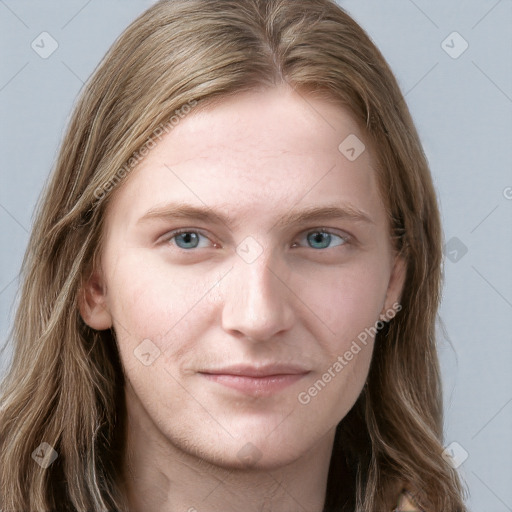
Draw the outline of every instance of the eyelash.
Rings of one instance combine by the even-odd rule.
[[[349,235],[341,235],[327,228],[315,228],[317,229],[312,229],[302,232],[304,236],[314,233],[324,233],[335,236],[341,239],[343,242],[333,247],[329,247],[322,249],[317,249],[310,247],[309,248],[317,251],[329,249],[346,245],[352,242],[352,237]],[[181,234],[188,233],[192,233],[197,234],[211,241],[208,236],[199,230],[191,229],[182,229],[184,228],[172,231],[166,235],[162,241],[165,243],[170,243],[174,239]],[[185,252],[189,252],[197,248],[184,249],[176,245],[175,247]]]

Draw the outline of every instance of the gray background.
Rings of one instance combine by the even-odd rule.
[[[446,422],[446,445],[456,442],[453,454],[471,494],[469,505],[472,511],[499,512],[512,511],[512,349],[510,323],[512,308],[512,4],[511,0],[449,0],[401,0],[384,2],[375,0],[338,1],[369,32],[394,70],[411,109],[430,162],[441,205],[446,243],[445,284],[440,315],[444,329],[439,338],[445,390]],[[43,184],[53,164],[76,95],[109,46],[131,20],[152,3],[148,0],[84,0],[52,1],[0,0],[0,107],[1,111],[0,216],[0,343],[5,341],[11,323],[18,284],[17,277],[32,221],[32,211]],[[30,46],[45,30],[57,41],[58,49],[45,60]],[[0,370],[8,365],[10,348],[1,355]],[[468,49],[459,55],[466,40]],[[46,38],[45,49],[50,48],[50,40]]]

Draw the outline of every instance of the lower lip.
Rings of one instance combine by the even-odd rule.
[[[202,373],[203,376],[210,380],[247,394],[254,394],[259,396],[264,395],[270,395],[280,391],[293,384],[303,378],[308,373],[300,374],[291,374],[256,377],[245,376],[226,374],[212,374]]]

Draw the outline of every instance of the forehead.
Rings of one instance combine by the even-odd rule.
[[[278,214],[280,208],[289,209],[295,204],[305,206],[320,202],[359,203],[359,208],[379,215],[380,200],[378,196],[372,158],[369,146],[355,121],[346,109],[327,101],[300,94],[290,89],[278,88],[255,92],[242,93],[205,108],[192,109],[169,133],[164,136],[131,173],[127,180],[114,195],[113,208],[122,209],[126,219],[133,223],[149,207],[177,200],[210,207],[220,205],[231,214],[238,210],[241,218],[251,219],[255,210],[266,211],[270,208]],[[366,147],[353,161],[342,151],[346,140],[360,144],[356,150]]]
[[[149,156],[150,163],[157,158],[160,151],[169,154],[174,146],[174,161],[183,161],[189,158],[215,159],[227,155],[234,158],[237,152],[247,154],[251,156],[258,155],[259,159],[270,158],[290,153],[299,157],[322,153],[338,155],[338,146],[344,135],[355,134],[362,138],[359,127],[347,109],[326,100],[321,100],[285,87],[280,87],[261,91],[245,92],[205,106],[200,105],[181,121],[166,138],[166,143],[157,147],[155,153]]]

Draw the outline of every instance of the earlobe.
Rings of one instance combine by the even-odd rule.
[[[387,311],[392,310],[396,312],[396,306],[400,304],[402,292],[404,287],[407,270],[407,265],[405,260],[402,256],[398,255],[395,258],[394,263],[389,282],[384,306],[381,315],[385,315]]]
[[[112,327],[112,317],[106,303],[106,287],[103,280],[98,272],[94,272],[91,276],[82,286],[79,292],[79,309],[81,317],[88,326],[96,330],[104,330]]]

